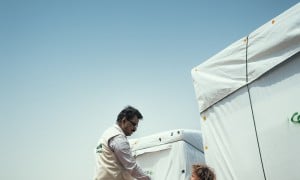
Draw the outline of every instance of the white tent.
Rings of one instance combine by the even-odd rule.
[[[192,76],[200,113],[202,118],[201,124],[206,163],[215,169],[218,180],[292,180],[299,179],[300,158],[299,154],[300,150],[300,103],[299,98],[300,82],[300,2],[294,6],[265,24],[247,36],[237,41],[216,55],[192,69]]]
[[[201,131],[182,129],[178,129],[155,134],[153,135],[135,139],[131,139],[129,140],[132,151],[139,165],[150,175],[152,180],[187,180],[190,178],[191,168],[192,164],[197,163],[204,163],[203,147],[202,140]]]

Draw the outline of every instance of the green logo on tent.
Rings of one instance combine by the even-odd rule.
[[[290,120],[292,121],[290,122],[296,123],[300,123],[300,114],[297,112],[295,112],[292,116]]]

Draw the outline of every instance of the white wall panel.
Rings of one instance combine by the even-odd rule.
[[[263,180],[264,178],[260,158],[256,137],[250,105],[248,93],[246,88],[242,88],[209,108],[201,114],[203,120],[201,124],[205,156],[207,164],[214,168],[217,174],[217,180]]]
[[[300,53],[298,53],[289,60],[274,69],[273,70],[251,84],[250,92],[252,99],[254,113],[262,155],[263,162],[265,169],[267,180],[281,180],[283,179],[290,180],[300,179],[299,171],[300,165],[300,124],[291,122],[291,118],[294,113],[300,113]],[[297,119],[298,115],[293,118]]]

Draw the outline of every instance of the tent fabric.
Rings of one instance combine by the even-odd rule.
[[[202,118],[201,125],[201,130],[203,137],[203,144],[205,151],[205,160],[208,165],[214,168],[217,175],[217,180],[283,180],[281,179],[292,180],[299,179],[300,156],[297,155],[300,151],[300,145],[297,143],[300,138],[299,127],[300,129],[300,102],[298,100],[300,85],[300,52],[299,52],[252,83],[247,87],[243,87],[218,102],[201,113]]]
[[[135,156],[138,163],[146,172],[146,173],[150,175],[152,180],[186,180],[190,179],[191,171],[192,164],[197,163],[205,163],[203,151],[202,136],[201,131],[182,129],[178,129],[159,133],[144,137],[132,139],[129,140],[133,155]]]
[[[222,51],[201,64],[193,68],[191,72],[196,95],[198,102],[200,113],[209,107],[227,96],[242,87],[254,81],[273,68],[295,54],[300,51],[300,15],[300,2],[286,11],[265,24],[245,37],[244,37],[232,44]]]
[[[247,87],[244,87],[236,91],[201,113],[202,118],[201,125],[201,129],[203,136],[203,144],[205,148],[205,160],[208,165],[215,169],[218,180],[264,180],[264,176],[263,169],[261,164],[259,148],[258,148],[255,130],[252,117]]]
[[[299,179],[300,156],[298,154],[300,151],[300,144],[298,142],[300,138],[300,128],[299,124],[300,116],[300,103],[299,99],[300,79],[300,53],[297,53],[282,64],[263,76],[259,79],[251,84],[250,85],[250,91],[257,132],[261,153],[262,162],[264,167],[265,175],[267,180],[294,180]]]
[[[178,141],[184,141],[194,146],[199,150],[203,152],[203,149],[201,132],[196,130],[186,129],[177,129],[173,130],[162,132],[136,139],[131,139],[130,142],[132,143],[130,147],[134,150],[146,149],[144,148],[154,147],[159,145],[166,144]]]
[[[299,96],[300,82],[300,2],[294,6],[243,38],[239,40],[203,63],[192,69],[192,76],[200,113],[202,118],[201,129],[205,154],[205,160],[208,165],[214,168],[219,180],[267,180],[278,180],[285,179],[290,180],[299,179],[300,156],[297,155],[300,150],[298,142],[300,138],[300,113],[299,109],[300,103],[297,98]]]

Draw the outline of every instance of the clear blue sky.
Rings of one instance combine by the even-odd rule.
[[[200,116],[190,73],[192,68],[220,51],[235,41],[247,35],[260,26],[298,2],[294,0],[239,0],[225,1],[141,0],[98,0],[92,1],[38,0],[34,1],[0,0],[0,143],[0,179],[5,180],[25,179],[30,180],[74,180],[93,179],[95,162],[93,152],[99,137],[106,128],[114,123],[120,110],[127,105],[133,105],[141,111],[144,117],[134,137],[139,137],[162,131],[180,128],[200,129]]]

